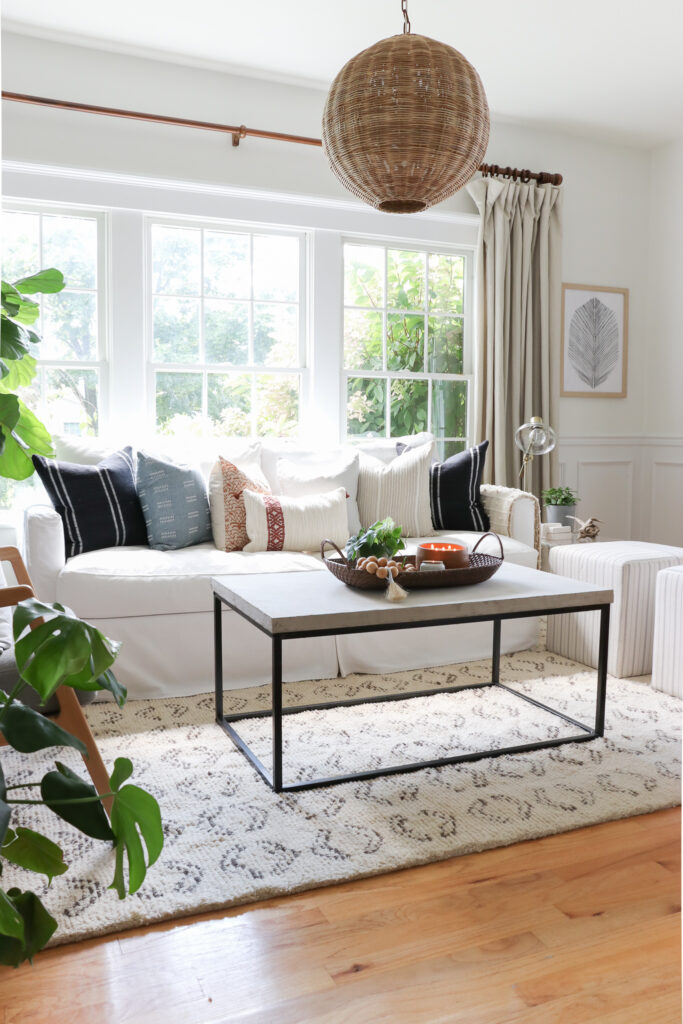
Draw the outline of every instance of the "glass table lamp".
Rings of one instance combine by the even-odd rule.
[[[551,427],[543,423],[542,418],[535,416],[519,427],[515,434],[515,442],[517,446],[523,453],[522,464],[519,475],[522,481],[522,489],[527,490],[527,472],[529,464],[535,456],[546,454],[556,446],[556,435]]]

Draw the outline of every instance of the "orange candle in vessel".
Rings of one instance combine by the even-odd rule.
[[[438,559],[444,562],[446,569],[450,569],[467,567],[469,563],[469,553],[465,546],[453,543],[439,542],[425,542],[418,546],[416,554],[416,564],[418,568],[425,561],[433,560],[438,551]]]

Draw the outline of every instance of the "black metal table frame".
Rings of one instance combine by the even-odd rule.
[[[292,792],[463,762],[560,746],[569,743],[585,742],[604,736],[610,604],[600,604],[468,617],[451,617],[413,622],[307,630],[275,635],[214,591],[215,719],[275,793]],[[283,716],[310,711],[403,700],[490,686],[498,687],[578,728],[582,732],[570,736],[380,768],[287,784],[283,783],[282,746]],[[295,639],[478,622],[493,622],[492,675],[491,681],[447,687],[439,687],[418,691],[287,707],[282,705],[282,639]],[[508,619],[600,610],[600,624],[595,725],[589,726],[500,682],[500,651],[501,621]],[[261,710],[225,715],[223,707],[223,666],[222,607],[224,603],[271,638],[272,647],[272,704],[270,712]],[[268,770],[235,729],[232,723],[252,718],[272,718],[272,773]]]

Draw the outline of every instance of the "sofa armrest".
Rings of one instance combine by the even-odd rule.
[[[538,500],[533,494],[518,489],[486,484],[481,486],[481,494],[483,503],[490,520],[491,530],[502,535],[511,537],[530,547],[540,550],[540,508]]]
[[[38,599],[48,602],[54,602],[57,598],[57,580],[66,560],[63,524],[60,515],[50,506],[30,506],[25,513],[24,533],[26,565]]]

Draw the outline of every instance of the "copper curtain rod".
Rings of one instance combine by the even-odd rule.
[[[157,123],[217,132],[231,135],[233,147],[239,146],[240,140],[248,136],[253,137],[321,147],[322,143],[320,139],[304,136],[248,128],[244,125],[236,126],[169,116],[144,113],[117,108],[65,101],[6,91],[2,91],[2,98],[11,101],[92,114],[102,115],[152,123]],[[535,180],[542,184],[561,185],[563,175],[544,172],[534,172],[491,164],[481,164],[479,170],[485,176],[500,176],[524,182]]]

